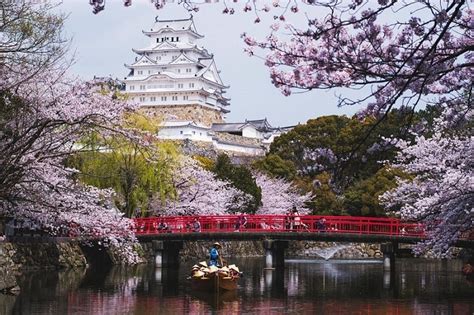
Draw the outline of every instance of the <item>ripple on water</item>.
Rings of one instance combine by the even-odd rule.
[[[285,259],[285,263],[298,264],[382,264],[383,262],[382,260],[374,259],[332,259],[328,260],[318,259]]]

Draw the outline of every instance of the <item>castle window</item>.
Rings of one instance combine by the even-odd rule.
[[[176,41],[179,42],[179,37],[176,37]]]
[[[140,70],[138,71],[137,72],[138,76],[139,75],[143,74],[143,72],[144,71]]]
[[[192,88],[194,88],[194,83],[189,83],[189,87]]]
[[[187,96],[183,96],[183,100],[188,100],[188,96],[186,95]]]
[[[140,85],[140,90],[145,90],[146,89],[146,85]]]
[[[176,96],[172,96],[172,100],[175,101],[179,100],[178,99],[178,97]]]
[[[148,70],[148,74],[152,74],[152,70]]]
[[[196,133],[196,131],[193,131],[193,135],[197,134]]]
[[[178,88],[182,88],[185,86],[181,83],[178,83]],[[179,70],[179,69],[178,68],[178,70]]]
[[[180,70],[182,69],[177,69],[177,73],[180,73]]]
[[[144,97],[140,97],[139,100],[141,102],[145,102],[146,100],[146,98]]]
[[[130,85],[129,87],[129,91],[130,89],[131,91],[135,90],[135,86],[134,85]]]
[[[183,131],[181,129],[180,134],[183,134]]]
[[[158,44],[160,42],[160,38],[157,38],[156,41]]]
[[[161,101],[166,101],[167,99],[167,97],[166,96],[162,96],[161,99]]]
[[[156,97],[150,97],[150,101],[154,101],[152,102],[156,101]]]
[[[187,73],[191,73],[192,69],[188,68],[186,70]]]

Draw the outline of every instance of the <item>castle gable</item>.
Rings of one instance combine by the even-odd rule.
[[[181,53],[175,60],[170,63],[171,64],[197,64],[198,61],[194,60],[189,57],[184,53]]]

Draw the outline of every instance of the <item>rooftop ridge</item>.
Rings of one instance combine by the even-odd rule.
[[[189,18],[181,19],[171,19],[159,20],[157,15],[155,18],[155,22],[178,22],[191,20],[193,19],[193,15],[191,13]]]

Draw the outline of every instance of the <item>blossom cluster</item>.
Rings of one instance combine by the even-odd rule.
[[[152,210],[157,214],[172,215],[214,215],[227,214],[241,207],[250,197],[246,194],[235,188],[228,182],[218,179],[215,174],[203,168],[196,161],[189,157],[183,156],[179,167],[175,169],[174,183],[177,193],[175,200],[168,200],[164,205],[159,201],[155,201],[152,206]]]
[[[288,213],[291,209],[296,208],[300,214],[308,214],[309,210],[305,204],[311,200],[311,194],[301,194],[298,190],[292,183],[283,179],[270,177],[260,172],[255,174],[257,184],[262,190],[262,206],[257,210],[257,214],[275,214],[282,215]]]
[[[441,257],[449,256],[449,250],[459,238],[467,236],[472,232],[474,223],[474,138],[468,124],[463,130],[464,132],[443,128],[451,125],[452,121],[444,121],[448,117],[452,117],[453,108],[447,107],[439,119],[444,122],[438,124],[433,137],[417,136],[414,143],[409,143],[405,141],[398,141],[397,145],[400,150],[397,161],[393,166],[398,167],[415,177],[411,180],[400,180],[397,188],[384,194],[381,198],[387,206],[398,211],[404,219],[424,222],[429,232],[429,238],[424,242],[417,245],[418,254],[429,250]],[[463,111],[455,113],[458,118],[463,114],[463,120],[467,120],[472,124],[473,111],[472,104]]]

